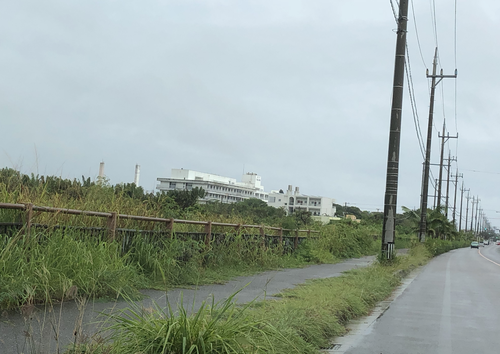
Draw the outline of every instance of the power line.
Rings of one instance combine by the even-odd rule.
[[[454,53],[455,65],[455,69],[457,66],[457,0],[455,0],[454,5],[455,5],[454,8]]]
[[[416,19],[413,2],[413,0],[411,0],[412,15],[414,23],[414,25],[416,36],[417,44],[418,46],[421,59],[424,65],[425,68],[426,66],[425,60],[424,58],[421,47],[419,36]]]
[[[407,59],[405,69],[409,85],[408,86],[410,100],[415,128],[420,150],[423,158],[425,158],[425,150],[419,120],[417,108],[415,100],[413,83],[411,71],[410,59],[409,55],[408,44],[406,47]]]
[[[439,47],[438,42],[438,35],[436,13],[436,9],[435,0],[430,0],[431,11],[431,15],[433,24],[433,30],[435,41],[435,47],[437,48]],[[439,63],[440,63],[440,59],[438,58]]]
[[[390,0],[390,4],[392,9],[393,15],[396,23],[398,23],[397,13],[396,13],[394,5],[392,0]],[[399,8],[399,3],[398,6]]]
[[[483,171],[470,169],[461,169],[462,171],[466,171],[478,173],[493,174],[500,175],[500,172]]]
[[[457,67],[457,0],[455,0],[454,15],[454,50],[455,70]],[[458,133],[457,111],[457,90],[458,80],[455,80],[455,98],[454,96],[455,102],[454,101],[455,126],[456,132]],[[458,143],[459,139],[456,139],[456,153],[458,156]],[[458,167],[458,162],[457,165]]]

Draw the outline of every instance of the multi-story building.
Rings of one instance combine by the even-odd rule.
[[[171,178],[157,178],[158,184],[156,188],[161,191],[178,190],[191,190],[196,187],[205,189],[205,197],[199,202],[204,203],[211,201],[218,201],[222,203],[232,203],[251,198],[257,198],[266,202],[268,201],[268,193],[264,191],[264,187],[261,184],[261,177],[254,173],[247,173],[243,175],[241,182],[237,182],[234,178],[227,177],[211,174],[190,170],[180,169],[171,169]]]
[[[299,187],[296,187],[294,192],[291,187],[293,186],[289,185],[287,191],[283,193],[283,190],[277,191],[271,191],[269,194],[268,205],[279,208],[283,208],[289,215],[298,210],[305,210],[310,212],[313,217],[317,216],[320,217],[333,218],[335,215],[336,209],[334,205],[334,199],[326,197],[304,195],[299,192]]]

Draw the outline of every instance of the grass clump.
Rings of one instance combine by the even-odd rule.
[[[92,348],[91,352],[104,352],[106,348],[111,353],[129,354],[142,353],[154,354],[158,353],[201,354],[218,353],[227,354],[262,353],[274,353],[277,346],[289,346],[289,352],[299,353],[288,339],[279,331],[264,320],[253,317],[248,309],[250,304],[243,307],[237,307],[234,301],[235,293],[227,299],[216,304],[212,298],[212,303],[203,302],[200,307],[191,313],[183,306],[182,299],[175,312],[170,305],[164,309],[155,304],[150,308],[143,308],[134,304],[116,314],[110,315],[109,319],[113,323],[106,329],[112,333],[107,342],[99,348],[90,346],[84,348]]]

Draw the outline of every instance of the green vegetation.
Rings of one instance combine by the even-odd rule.
[[[157,306],[146,310],[134,305],[116,315],[110,317],[115,323],[109,327],[112,342],[111,347],[113,352],[126,354],[143,353],[198,353],[202,354],[217,353],[250,353],[275,352],[275,348],[289,346],[293,344],[280,331],[267,323],[265,319],[254,316],[248,309],[251,303],[242,308],[237,308],[234,302],[236,293],[221,303],[212,302],[209,306],[205,301],[191,316],[182,305],[175,313],[170,306],[165,310]]]
[[[270,207],[260,200],[251,199],[235,204],[212,203],[202,206],[195,202],[205,193],[202,189],[165,193],[147,193],[133,184],[108,185],[104,179],[95,183],[88,179],[70,181],[54,177],[25,176],[9,169],[1,169],[0,174],[0,202],[23,203],[96,211],[117,211],[126,214],[243,224],[266,225],[290,229],[311,228],[320,232],[301,243],[292,254],[283,244],[270,246],[263,243],[261,235],[244,230],[229,234],[221,228],[214,227],[212,231],[223,235],[214,236],[208,245],[204,239],[183,236],[182,232],[200,232],[199,227],[190,225],[176,225],[172,238],[163,238],[146,233],[129,236],[122,234],[110,241],[105,234],[91,234],[71,229],[64,230],[53,227],[59,224],[78,226],[106,226],[102,219],[80,216],[45,214],[35,215],[35,222],[48,225],[48,229],[32,228],[30,237],[22,230],[14,235],[0,235],[0,308],[25,308],[38,303],[53,304],[57,301],[124,297],[133,301],[143,287],[166,289],[173,286],[221,282],[238,275],[254,273],[262,270],[303,266],[308,264],[336,262],[342,259],[377,253],[380,249],[381,213],[372,213],[349,207],[342,211],[356,216],[361,222],[342,220],[326,225],[315,223],[307,211],[287,216],[283,210]],[[170,308],[139,308],[131,302],[130,308],[111,317],[110,338],[73,346],[68,353],[315,353],[333,337],[344,333],[347,321],[368,313],[375,303],[385,298],[399,282],[401,276],[431,257],[455,248],[468,246],[471,235],[457,232],[440,210],[429,211],[428,238],[423,246],[416,241],[419,212],[405,208],[396,220],[396,248],[411,248],[408,256],[400,256],[390,263],[351,271],[340,277],[313,281],[283,293],[280,300],[254,303],[241,307],[235,305],[232,298],[217,304],[206,304],[192,313],[182,307],[174,314]],[[120,220],[120,227],[145,230],[160,230],[160,226],[137,221]],[[24,214],[19,211],[0,209],[0,221],[24,222]]]
[[[281,245],[264,247],[260,237],[250,237],[239,234],[214,238],[208,248],[203,240],[172,238],[155,239],[138,235],[131,239],[125,251],[119,241],[109,242],[98,237],[82,234],[76,231],[49,230],[27,236],[21,233],[14,237],[0,236],[0,308],[12,308],[27,304],[57,301],[69,298],[65,295],[71,287],[79,296],[115,298],[121,295],[129,297],[136,296],[140,287],[160,288],[182,285],[202,284],[225,281],[237,275],[248,274],[270,269],[298,267],[313,263],[335,262],[343,258],[360,256],[375,253],[373,237],[361,225],[346,222],[323,227],[319,237],[302,242],[294,253],[286,253]]]
[[[155,306],[148,308],[141,308],[133,304],[129,308],[109,317],[110,325],[107,330],[111,332],[110,340],[87,343],[71,349],[71,353],[264,353],[286,354],[291,353],[319,353],[320,348],[327,346],[332,338],[345,333],[347,324],[350,320],[368,314],[374,305],[388,296],[400,282],[401,278],[414,268],[425,263],[431,257],[425,247],[418,245],[411,250],[408,255],[398,257],[396,262],[389,266],[374,265],[366,268],[349,271],[340,277],[314,280],[282,293],[280,299],[251,303],[241,307],[235,306],[233,299],[234,295],[222,303],[208,305],[204,303],[199,310],[189,312],[182,305],[175,314],[169,305],[166,309]]]
[[[103,242],[95,239],[82,240],[76,235],[64,235],[60,232],[52,232],[49,237],[45,234],[28,239],[20,235],[10,239],[5,236],[0,236],[0,244],[4,246],[0,251],[0,308],[10,308],[39,303],[49,303],[74,297],[78,294],[94,298],[101,297],[115,297],[122,293],[126,293],[132,296],[137,294],[137,289],[141,284],[141,279],[133,266],[127,261],[127,257],[120,257],[119,244]]]
[[[145,193],[143,189],[132,184],[108,185],[104,179],[94,182],[87,178],[72,181],[56,177],[28,176],[6,168],[0,170],[0,202],[15,203],[32,203],[40,205],[98,211],[117,211],[126,214],[197,220],[207,220],[238,224],[263,224],[291,229],[300,228],[311,228],[320,232],[298,246],[293,254],[281,245],[264,247],[256,229],[254,236],[242,234],[249,230],[214,238],[208,246],[201,240],[174,236],[182,232],[200,232],[200,227],[191,225],[175,225],[173,239],[137,236],[125,240],[123,235],[110,242],[102,234],[94,235],[68,230],[64,231],[52,228],[56,224],[90,227],[105,227],[105,220],[91,217],[43,213],[35,216],[33,222],[49,225],[48,230],[33,229],[29,239],[22,231],[13,236],[0,235],[0,308],[9,308],[33,303],[48,302],[65,298],[68,289],[77,289],[77,294],[91,298],[102,297],[135,296],[138,288],[172,286],[221,282],[238,275],[254,273],[262,270],[302,266],[313,263],[336,262],[341,259],[377,253],[380,249],[381,213],[362,212],[355,207],[348,207],[346,211],[362,218],[360,223],[344,220],[325,225],[313,222],[308,212],[286,216],[284,210],[271,207],[261,200],[251,199],[235,204],[212,203],[204,205],[196,204],[197,199],[205,192],[199,189],[166,193]],[[452,230],[438,211],[429,217],[430,234],[455,241],[455,245],[433,238],[425,244],[433,255],[464,244],[470,236]],[[416,242],[415,236],[419,212],[405,209],[405,214],[398,215],[396,248],[407,248]],[[120,219],[120,227],[134,229],[159,230],[162,225]],[[0,209],[0,222],[24,222],[25,214],[14,210]],[[225,229],[213,227],[213,232],[226,233]]]

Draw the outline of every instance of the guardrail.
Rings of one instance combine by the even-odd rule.
[[[265,245],[266,229],[269,230],[277,231],[280,245],[283,243],[283,231],[289,231],[294,233],[293,249],[297,249],[299,242],[299,233],[306,233],[308,238],[313,233],[319,233],[319,231],[313,230],[286,229],[262,225],[252,225],[236,224],[206,221],[183,220],[179,219],[151,217],[122,214],[115,212],[101,212],[39,206],[30,203],[24,204],[0,203],[0,209],[8,209],[21,210],[25,212],[25,233],[29,238],[33,225],[34,212],[56,213],[74,215],[92,216],[107,219],[106,227],[109,241],[115,240],[117,230],[124,230],[117,227],[120,219],[142,221],[158,223],[163,224],[168,238],[172,238],[174,233],[174,224],[187,224],[204,226],[205,244],[208,246],[212,240],[212,227],[216,226],[233,228],[235,233],[240,233],[242,229],[259,229],[262,240],[262,245]],[[9,224],[19,226],[19,223],[1,223],[5,225]],[[36,226],[45,226],[37,224]]]

